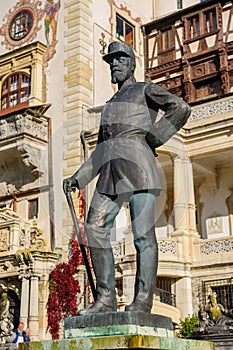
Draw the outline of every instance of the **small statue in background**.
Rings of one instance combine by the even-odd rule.
[[[209,318],[215,322],[224,314],[224,307],[220,304],[217,303],[217,294],[214,292],[208,296],[208,301],[206,306],[206,310],[209,316]]]
[[[13,329],[14,328],[13,321],[13,316],[10,312],[10,303],[8,298],[8,294],[5,292],[4,291],[1,295],[0,312],[0,342],[2,343],[6,343],[8,338],[12,335]]]

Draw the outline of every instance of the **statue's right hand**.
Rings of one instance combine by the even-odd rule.
[[[66,195],[69,192],[75,192],[76,190],[77,187],[78,189],[78,184],[76,179],[72,177],[68,178],[67,178],[63,180],[63,190]]]

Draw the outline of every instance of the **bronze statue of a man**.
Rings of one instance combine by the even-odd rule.
[[[184,101],[151,82],[136,82],[134,77],[135,63],[135,56],[131,47],[123,42],[112,42],[108,48],[108,53],[102,57],[110,65],[112,83],[118,84],[118,90],[103,108],[102,113],[97,144],[96,148],[74,175],[64,180],[64,192],[71,191],[74,187],[82,190],[94,177],[99,176],[86,221],[86,230],[96,282],[97,299],[93,305],[79,312],[81,315],[103,312],[117,311],[117,306],[115,288],[114,260],[110,241],[110,233],[115,219],[123,203],[128,201],[130,210],[136,257],[137,267],[133,302],[124,309],[128,311],[136,311],[151,312],[158,262],[158,249],[155,234],[155,202],[162,189],[162,184],[155,157],[155,148],[163,144],[185,124],[190,114],[190,108]],[[162,118],[156,121],[159,108],[165,112]]]

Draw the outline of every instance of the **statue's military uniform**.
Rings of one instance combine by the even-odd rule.
[[[101,119],[98,140],[98,146],[91,156],[81,167],[76,175],[76,178],[81,189],[87,184],[99,173],[100,175],[96,187],[98,192],[110,195],[117,195],[121,193],[130,193],[141,190],[162,190],[162,185],[160,176],[153,150],[160,145],[167,141],[173,134],[177,132],[177,126],[181,127],[186,122],[190,109],[188,105],[182,100],[171,94],[157,85],[150,82],[138,83],[132,78],[106,104],[103,109]],[[159,109],[166,110],[163,118],[156,124],[156,118]],[[175,119],[176,123],[172,123]]]

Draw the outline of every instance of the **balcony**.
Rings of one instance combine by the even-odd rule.
[[[45,154],[45,150],[48,143],[48,127],[49,119],[41,114],[45,112],[49,106],[45,105],[39,107],[25,108],[2,116],[0,120],[0,167],[2,170],[0,177],[0,195],[3,196],[18,190],[24,186],[35,181],[37,179],[44,173],[43,164],[43,158],[48,158]]]

